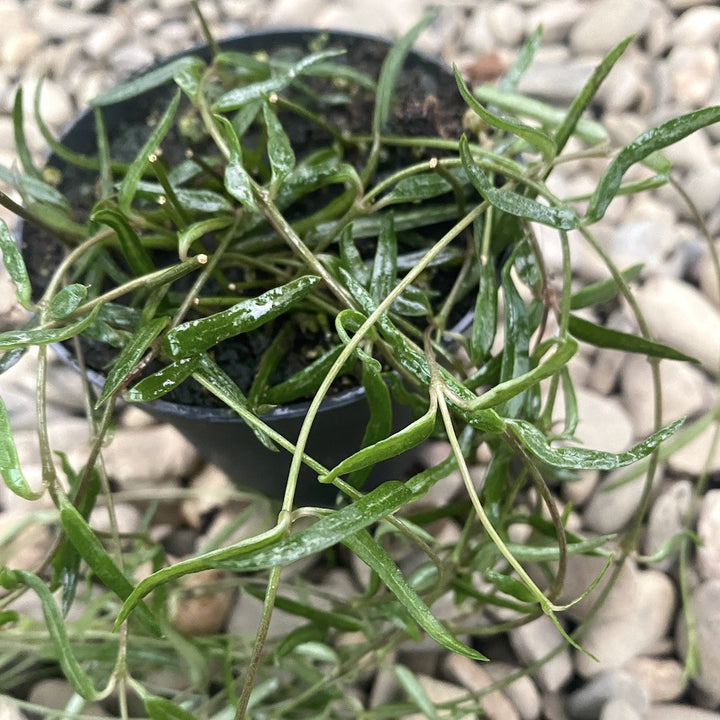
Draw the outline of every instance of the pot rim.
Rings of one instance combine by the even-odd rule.
[[[358,41],[365,40],[384,44],[390,49],[395,41],[379,35],[349,30],[306,27],[284,27],[268,29],[259,29],[226,37],[217,41],[220,47],[245,40],[256,41],[260,39],[277,37],[279,42],[290,40],[300,41],[310,36],[327,35],[330,41],[348,38]],[[166,416],[190,417],[206,421],[244,423],[241,417],[228,407],[211,407],[183,404],[160,399],[135,404]],[[358,402],[366,395],[362,384],[353,388],[326,395],[320,403],[319,413]],[[262,420],[271,422],[294,419],[304,416],[310,407],[312,400],[276,406],[271,412],[259,416]],[[138,77],[188,55],[209,50],[209,45],[204,42],[198,42],[184,50],[172,54],[147,65],[116,84]],[[437,70],[448,73],[448,80],[452,79],[450,68],[442,59],[421,50],[411,49],[406,58],[427,65],[433,65]],[[70,350],[61,343],[52,343],[51,347],[62,362],[81,372],[79,364]],[[75,126],[92,114],[92,108],[87,107],[61,131],[61,139]],[[94,386],[101,388],[106,378],[101,372],[85,367],[85,375]],[[470,326],[474,312],[471,308],[451,330],[462,333]],[[16,232],[18,244],[22,241],[23,221],[19,219]],[[46,161],[53,156],[49,151]],[[116,103],[111,103],[106,107],[113,107]]]

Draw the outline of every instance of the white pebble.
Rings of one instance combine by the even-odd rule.
[[[720,40],[720,7],[705,5],[689,9],[685,12],[670,25],[673,44],[693,46],[702,45],[716,45]]]
[[[676,100],[682,107],[699,107],[706,104],[718,80],[718,66],[720,62],[716,50],[708,46],[678,46],[671,51],[667,60],[670,71],[672,86]]]
[[[624,0],[599,0],[589,6],[571,32],[570,37],[571,46],[578,54],[605,53],[630,34],[640,35],[645,30],[651,14],[651,4],[646,0],[635,0],[631,2]]]
[[[43,38],[41,34],[34,30],[29,28],[23,28],[17,33],[4,34],[3,42],[0,48],[0,61],[11,67],[19,67],[25,64],[29,59],[34,51],[38,49],[43,43]]]
[[[111,50],[117,46],[127,33],[127,29],[122,21],[118,18],[110,17],[90,33],[85,40],[84,47],[89,56],[97,60],[102,60],[109,54]]]
[[[720,490],[714,489],[707,492],[702,500],[698,520],[697,531],[702,543],[697,549],[697,557],[700,574],[705,579],[720,580]]]
[[[511,2],[504,2],[504,3],[493,5],[490,9],[488,17],[489,28],[493,36],[499,43],[510,46],[515,46],[522,42],[524,32],[525,22],[522,10],[518,6]]]

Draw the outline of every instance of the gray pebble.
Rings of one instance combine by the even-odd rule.
[[[623,700],[641,718],[646,711],[649,703],[647,692],[635,677],[622,670],[609,670],[597,674],[582,687],[571,694],[568,699],[567,706],[569,714],[573,720],[598,720],[602,714],[603,708],[610,700]]]

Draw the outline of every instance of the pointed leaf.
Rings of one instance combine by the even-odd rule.
[[[676,117],[642,133],[621,150],[617,154],[601,177],[589,203],[583,223],[589,225],[599,220],[603,217],[608,206],[617,193],[625,173],[632,165],[645,159],[652,153],[675,143],[702,128],[720,121],[720,106],[711,106]]]
[[[65,326],[57,328],[37,327],[21,330],[0,333],[0,350],[6,350],[23,347],[61,342],[79,334],[94,321],[98,314],[100,306],[96,305],[89,315]]]
[[[691,362],[696,364],[700,361],[669,346],[645,339],[639,336],[614,330],[597,325],[574,315],[570,315],[568,327],[569,333],[579,340],[590,343],[594,346],[613,349],[667,359]]]
[[[87,296],[88,290],[88,286],[78,283],[74,283],[63,288],[56,294],[52,298],[48,306],[47,313],[49,318],[55,320],[62,319],[72,314],[80,305]]]
[[[27,500],[36,500],[42,495],[43,491],[36,493],[31,489],[22,472],[12,432],[6,407],[1,397],[0,399],[0,473],[7,488],[17,495]]]
[[[574,310],[580,309],[608,301],[616,297],[621,290],[613,277],[606,280],[600,281],[585,286],[572,294],[571,299],[570,308]],[[644,266],[643,264],[639,263],[630,267],[626,270],[620,273],[625,282],[629,283],[636,279],[640,274]]]
[[[156,399],[173,390],[192,374],[198,366],[199,356],[191,356],[177,360],[145,378],[126,391],[125,398],[132,402],[148,402]]]
[[[613,453],[588,449],[581,447],[552,447],[543,433],[527,421],[505,418],[506,426],[534,456],[553,467],[573,469],[583,469],[612,470],[635,462],[650,454],[662,442],[671,436],[685,420],[677,420],[651,435],[644,441],[621,453]]]
[[[0,221],[0,252],[2,252],[2,258],[3,264],[15,286],[16,290],[16,297],[21,306],[27,309],[31,309],[31,287],[29,278],[25,264],[19,249],[6,224],[1,218]]]
[[[478,367],[488,356],[495,339],[498,316],[498,291],[496,270],[493,257],[489,257],[479,263],[479,285],[475,308],[471,333],[470,352],[472,362]]]
[[[390,293],[395,286],[397,277],[397,242],[394,228],[393,217],[390,213],[384,218],[382,228],[378,238],[375,256],[373,264],[370,285],[370,293],[374,302],[379,305]]]
[[[97,409],[108,400],[127,380],[150,345],[169,322],[169,317],[156,318],[141,326],[120,353],[108,374],[99,397],[95,405]]]
[[[106,225],[114,230],[120,244],[121,251],[133,274],[137,277],[151,273],[156,269],[148,251],[143,245],[138,235],[128,221],[125,215],[111,208],[106,207],[95,210],[91,215],[91,220]]]
[[[271,188],[277,188],[282,181],[293,169],[295,165],[295,156],[288,137],[270,103],[266,101],[263,105],[263,115],[267,132],[267,151],[272,173]]]
[[[218,123],[223,137],[228,145],[229,155],[224,174],[224,184],[228,193],[250,211],[258,211],[257,205],[254,197],[251,178],[244,167],[241,144],[234,127],[227,118],[216,114],[214,117]]]
[[[231,225],[234,221],[233,216],[223,216],[219,216],[199,221],[190,225],[178,233],[178,252],[180,259],[186,259],[191,246],[194,242],[208,233],[223,229]]]

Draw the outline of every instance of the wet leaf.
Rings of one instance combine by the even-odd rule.
[[[79,334],[94,321],[98,314],[100,307],[96,307],[86,316],[72,323],[58,328],[43,326],[0,333],[0,350],[7,350],[24,347],[61,342]]]
[[[143,379],[126,391],[125,398],[132,402],[148,402],[156,399],[173,390],[192,374],[199,364],[199,356],[182,358],[166,366]]]
[[[31,287],[29,278],[25,264],[19,249],[6,224],[1,218],[0,221],[0,252],[2,252],[2,258],[3,264],[15,286],[16,290],[16,297],[21,306],[26,309],[30,309],[32,304],[31,297]]]
[[[223,215],[199,221],[190,225],[178,233],[178,252],[180,259],[186,259],[191,246],[202,237],[209,233],[224,229],[230,226],[234,221],[233,216],[221,216]]]
[[[95,210],[91,215],[91,220],[106,225],[114,230],[119,241],[121,250],[133,274],[137,277],[151,273],[156,269],[148,251],[143,245],[139,237],[125,215],[111,208],[106,207]]]
[[[7,488],[15,494],[27,500],[35,500],[42,496],[43,490],[36,493],[31,489],[22,472],[6,407],[1,397],[0,400],[0,472]]]
[[[87,296],[88,292],[88,287],[82,284],[74,283],[63,288],[56,294],[52,298],[48,306],[47,313],[49,318],[55,320],[60,320],[72,314],[80,305]]]
[[[272,173],[271,188],[276,190],[285,177],[292,171],[295,165],[295,156],[288,137],[282,125],[269,102],[263,102],[263,115],[267,132],[267,151]]]
[[[396,285],[397,275],[397,244],[392,215],[389,214],[385,216],[381,231],[378,237],[376,251],[372,268],[370,284],[370,293],[373,300],[376,304],[380,304],[390,293]]]

